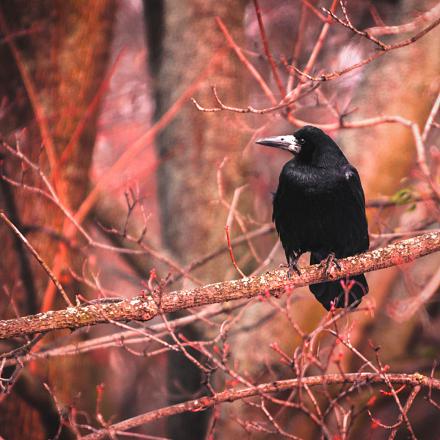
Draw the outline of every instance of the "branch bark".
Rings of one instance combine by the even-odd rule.
[[[325,268],[319,265],[309,266],[303,269],[301,275],[292,275],[289,279],[286,269],[274,270],[259,276],[230,281],[216,283],[190,289],[152,295],[148,294],[141,295],[128,300],[83,304],[61,310],[36,314],[14,319],[0,321],[0,340],[20,336],[63,329],[75,329],[96,324],[115,321],[147,321],[162,313],[168,313],[189,308],[245,298],[249,298],[268,293],[278,298],[282,293],[298,287],[330,280],[340,279],[349,276],[411,262],[415,259],[440,250],[440,232],[431,232],[407,239],[398,241],[385,247],[340,260],[340,270],[335,269],[326,274]]]
[[[332,374],[306,377],[283,380],[276,381],[238,390],[229,389],[210,397],[204,397],[148,412],[112,425],[105,429],[100,430],[83,437],[83,440],[95,440],[103,438],[107,436],[109,432],[125,431],[162,418],[185,412],[193,412],[205,410],[217,404],[227,402],[232,402],[257,395],[261,395],[288,390],[300,386],[311,386],[345,384],[353,384],[359,386],[364,386],[374,384],[384,384],[388,379],[390,383],[397,385],[408,385],[414,387],[422,387],[431,389],[440,390],[440,380],[428,377],[419,373],[409,374],[387,374],[386,378],[380,374],[372,373],[351,373],[347,374]]]

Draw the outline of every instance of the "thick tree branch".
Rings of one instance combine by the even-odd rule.
[[[330,374],[326,375],[297,378],[272,382],[238,390],[226,390],[213,396],[201,398],[174,405],[145,413],[112,425],[105,429],[99,430],[82,438],[85,440],[95,440],[103,438],[107,436],[109,432],[125,431],[162,418],[181,413],[188,412],[203,411],[217,404],[227,402],[231,402],[249,397],[288,390],[300,386],[311,386],[345,384],[354,384],[359,387],[372,384],[384,384],[387,380],[391,383],[397,385],[405,384],[414,387],[423,387],[431,389],[440,390],[440,382],[438,379],[430,378],[419,373],[409,374],[387,374],[386,378],[382,375],[374,373],[351,373],[347,374]]]
[[[327,274],[321,265],[310,266],[302,270],[301,276],[293,275],[289,278],[285,269],[274,270],[259,276],[217,283],[195,288],[166,293],[146,294],[126,300],[82,304],[78,306],[9,320],[0,321],[0,340],[8,338],[62,329],[75,329],[100,323],[116,321],[147,321],[162,313],[167,313],[204,305],[258,296],[264,292],[278,297],[284,292],[293,288],[330,280],[335,280],[348,276],[381,269],[413,261],[415,259],[440,250],[440,232],[431,232],[404,240],[398,241],[388,246],[348,258],[339,261],[341,269]]]

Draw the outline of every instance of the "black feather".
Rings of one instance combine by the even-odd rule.
[[[294,133],[294,137],[301,142],[301,151],[285,164],[280,174],[278,187],[273,200],[273,218],[289,263],[295,264],[300,255],[305,252],[311,252],[310,263],[315,264],[325,260],[331,253],[337,258],[349,257],[367,250],[369,246],[368,227],[365,212],[365,198],[358,172],[348,161],[336,143],[320,129],[310,126],[306,126]],[[326,282],[310,286],[311,291],[326,309],[330,309],[332,300],[336,307],[343,307],[360,300],[368,291],[368,284],[363,274],[340,281]]]

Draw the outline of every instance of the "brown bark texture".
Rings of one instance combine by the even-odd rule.
[[[126,300],[117,299],[71,307],[63,310],[52,311],[15,319],[0,321],[0,339],[8,338],[61,329],[75,329],[104,322],[137,320],[144,321],[150,320],[159,314],[174,312],[204,305],[252,297],[263,294],[278,296],[285,292],[295,288],[328,280],[336,280],[349,276],[411,262],[418,258],[440,250],[440,232],[433,232],[397,242],[376,250],[337,261],[341,267],[328,273],[323,265],[308,266],[300,275],[290,274],[284,269],[268,272],[259,276],[217,283],[195,288],[165,293],[155,292]]]
[[[105,72],[109,54],[115,5],[113,0],[100,0],[92,3],[69,1],[45,1],[34,3],[16,0],[2,3],[0,7],[0,22],[3,39],[0,50],[2,61],[0,93],[7,104],[6,117],[0,120],[0,136],[13,144],[17,141],[25,154],[40,165],[41,169],[51,176],[60,197],[69,209],[76,209],[86,194],[89,184],[89,174],[95,140],[99,101],[92,104]],[[56,435],[59,423],[59,416],[51,398],[41,381],[42,375],[66,397],[72,392],[72,383],[61,378],[76,371],[79,365],[75,362],[55,362],[50,368],[33,375],[24,372],[17,381],[17,387],[8,397],[3,405],[0,417],[0,433],[8,439],[23,438],[48,438]],[[64,221],[63,213],[26,191],[12,189],[2,180],[1,207],[19,229],[27,234],[46,263],[51,266],[64,252],[58,241],[39,231],[50,230],[61,233]],[[19,311],[39,310],[46,299],[47,275],[35,260],[29,257],[26,250],[8,228],[0,228],[0,242],[13,251],[4,254],[0,263],[2,286],[12,292]],[[19,168],[14,160],[7,158],[3,168],[10,177],[38,187],[42,182]],[[89,375],[84,369],[76,383],[88,383]],[[65,284],[75,285],[67,272],[60,271]],[[74,267],[79,263],[72,256],[63,268]],[[72,438],[73,434],[67,429],[61,429],[61,438]],[[15,286],[18,278],[24,280],[21,287]]]

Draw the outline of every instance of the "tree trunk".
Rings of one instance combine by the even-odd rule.
[[[44,0],[32,5],[25,1],[16,0],[1,3],[0,20],[1,30],[5,39],[0,47],[3,64],[0,75],[0,94],[3,98],[5,117],[0,120],[0,131],[13,147],[16,135],[20,141],[22,151],[48,175],[65,206],[75,212],[85,195],[89,184],[89,173],[95,139],[99,105],[90,106],[103,79],[108,60],[116,2],[112,0],[101,0],[93,2],[59,1]],[[21,438],[44,439],[55,436],[58,428],[58,416],[51,397],[43,386],[42,381],[47,382],[62,403],[67,403],[76,390],[84,388],[93,391],[90,381],[89,369],[80,364],[81,359],[51,362],[47,372],[35,365],[23,372],[12,392],[2,404],[0,415],[0,434],[9,439]],[[12,190],[2,181],[0,206],[22,231],[34,231],[28,237],[49,267],[53,267],[55,256],[65,252],[55,240],[43,232],[43,228],[60,232],[65,219],[61,212],[45,199],[20,188]],[[27,314],[31,310],[39,309],[44,299],[42,294],[48,284],[47,275],[19,242],[15,242],[15,252],[8,253],[1,263],[1,283],[10,293],[17,305],[20,314]],[[19,181],[23,175],[24,183],[40,187],[41,183],[29,169],[23,173],[22,165],[5,154],[4,173]],[[0,229],[0,242],[8,246],[16,239],[3,225]],[[68,292],[75,283],[68,277],[64,276],[63,282]],[[75,269],[79,261],[64,261],[65,275],[69,266]],[[72,438],[72,432],[63,428],[61,438]],[[75,377],[75,383],[65,379]]]
[[[232,190],[240,185],[243,172],[239,156],[245,137],[231,115],[221,114],[212,115],[198,112],[189,100],[184,105],[175,119],[160,136],[156,145],[161,164],[158,173],[158,194],[163,242],[166,249],[183,264],[188,263],[225,242],[224,229],[228,212],[218,203],[217,167],[227,155],[231,159],[224,169],[226,197],[230,199]],[[215,16],[220,16],[239,43],[243,43],[243,18],[245,1],[208,2],[201,0],[176,1],[165,2],[163,48],[161,56],[154,54],[152,73],[158,72],[155,78],[158,117],[170,107],[176,100],[207,67],[227,44],[215,21]],[[210,85],[215,84],[220,92],[232,97],[236,105],[246,105],[246,90],[243,79],[243,69],[233,55],[224,53],[222,58],[201,82],[197,98],[203,102],[213,102]],[[203,392],[201,372],[179,353],[169,355],[168,376],[170,403],[178,402]],[[170,419],[169,434],[172,439],[204,438],[206,427],[206,414],[186,414]],[[222,280],[231,262],[222,256],[194,274],[204,281]],[[194,326],[186,334],[187,339],[196,340],[199,336],[199,330]],[[161,58],[160,68],[154,64]],[[148,7],[149,0],[143,3]]]

